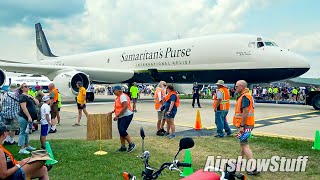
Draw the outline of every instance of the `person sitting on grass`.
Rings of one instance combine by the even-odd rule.
[[[30,178],[38,178],[41,180],[48,180],[49,178],[48,174],[48,170],[46,166],[44,166],[46,161],[45,160],[39,161],[41,160],[30,162],[31,158],[27,158],[20,161],[16,161],[13,157],[11,153],[7,150],[1,144],[0,147],[0,179],[4,179],[19,180]],[[11,126],[8,126],[2,123],[0,123],[0,142],[3,142],[11,129]]]

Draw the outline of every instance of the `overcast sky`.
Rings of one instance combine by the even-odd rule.
[[[271,38],[279,45],[303,55],[310,61],[312,68],[304,77],[320,77],[320,1],[306,0],[195,0],[131,0],[52,0],[0,0],[0,59],[19,60],[31,60],[36,58],[36,52],[34,26],[36,22],[41,22],[53,53],[59,56],[112,48],[174,39],[192,37],[221,33],[246,33],[260,35]]]

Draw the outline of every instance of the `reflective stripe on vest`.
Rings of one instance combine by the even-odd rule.
[[[230,94],[229,90],[225,87],[221,88],[219,88],[218,91],[220,91],[222,94],[222,99],[219,105],[221,111],[222,110],[229,110],[230,106]],[[217,92],[214,96],[213,108],[215,109],[217,98]]]
[[[160,88],[157,88],[155,92],[154,97],[155,109],[158,110],[162,104],[159,100],[158,94],[160,90],[161,93],[161,97],[162,95],[161,99],[163,99],[164,95],[164,91]]]
[[[252,96],[248,93],[244,93],[237,99],[236,104],[235,114],[233,118],[233,125],[237,127],[240,127],[242,120],[242,115],[243,113],[241,111],[242,104],[242,100],[243,96],[246,96],[249,100],[248,115],[246,120],[245,125],[252,126],[254,126],[255,123],[254,118],[254,104]]]
[[[116,115],[120,115],[119,114],[121,111],[123,107],[121,102],[120,100],[120,96],[124,95],[126,96],[129,110],[132,111],[130,99],[128,95],[124,93],[120,94],[122,95],[116,97],[114,107],[114,111]]]

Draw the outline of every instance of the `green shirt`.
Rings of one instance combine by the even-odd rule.
[[[139,91],[138,87],[132,86],[130,89],[131,97],[133,98],[137,98],[138,96]]]

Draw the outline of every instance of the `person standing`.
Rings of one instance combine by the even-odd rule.
[[[15,83],[11,83],[9,87],[9,92],[5,93],[2,99],[2,115],[3,121],[5,125],[10,125],[12,128],[8,134],[4,142],[5,145],[12,145],[16,143],[14,140],[15,132],[15,131],[19,131],[20,126],[17,118],[17,114],[20,112],[19,93],[19,88]]]
[[[132,99],[133,105],[133,112],[137,112],[136,107],[137,100],[139,92],[139,90],[137,86],[137,84],[135,81],[132,87],[131,85],[130,92],[130,94]]]
[[[78,117],[77,123],[76,123],[72,126],[80,126],[80,122],[82,115],[82,110],[85,114],[86,118],[88,118],[88,113],[86,109],[86,90],[83,86],[83,83],[80,81],[79,80],[76,84],[79,89],[79,92],[77,98]]]
[[[243,135],[247,132],[251,132],[254,127],[255,122],[254,115],[255,112],[254,107],[254,102],[253,98],[249,92],[246,81],[242,80],[238,80],[236,84],[236,88],[237,94],[238,92],[240,96],[238,97],[236,101],[235,114],[233,118],[233,125],[239,128],[238,137],[242,136]],[[253,159],[253,154],[249,146],[248,137],[241,141],[240,142],[241,156],[249,159]],[[247,172],[249,176],[250,175],[256,175],[261,173],[257,171],[256,167],[255,170],[251,172]]]
[[[108,115],[115,113],[114,119],[112,120],[117,121],[117,125],[120,137],[121,147],[117,150],[121,152],[125,151],[130,152],[131,152],[135,149],[136,145],[133,142],[130,136],[127,132],[127,130],[132,120],[133,116],[133,111],[130,104],[130,99],[124,92],[123,94],[122,87],[120,86],[115,86],[113,89],[114,93],[116,96],[114,105],[114,109],[113,111],[108,113]],[[127,141],[129,145],[128,150],[127,149],[125,145],[125,141]]]
[[[180,100],[175,90],[174,91],[174,86],[171,84],[170,83],[167,87],[167,95],[165,98],[165,115],[167,123],[167,132],[164,133],[164,137],[168,136],[170,133],[169,139],[171,139],[175,137],[175,128],[174,119],[177,112],[177,109],[180,105]],[[170,132],[170,128],[171,130],[171,135]]]
[[[50,83],[48,87],[49,87],[50,93],[49,95],[51,99],[50,103],[51,107],[51,124],[52,122],[51,128],[49,132],[50,133],[55,133],[57,132],[56,125],[57,124],[55,119],[56,119],[58,111],[58,90],[56,89],[54,84],[52,83]]]
[[[197,103],[199,108],[201,108],[201,106],[199,100],[199,95],[200,87],[199,87],[197,82],[195,82],[192,90],[193,97],[192,106],[194,109],[195,99],[197,99]]]
[[[214,96],[213,107],[215,114],[215,122],[217,129],[217,135],[214,136],[216,137],[224,137],[224,135],[223,131],[224,129],[228,136],[232,134],[231,130],[229,126],[226,118],[230,107],[230,93],[223,80],[218,80],[218,82],[216,84],[218,87],[216,95]]]
[[[19,153],[22,154],[27,154],[31,153],[28,151],[32,151],[36,149],[29,145],[29,133],[26,133],[26,129],[28,128],[28,124],[34,122],[32,121],[37,119],[36,105],[40,104],[39,103],[38,100],[28,94],[28,85],[24,82],[20,87],[20,97],[19,101],[21,109],[20,110],[17,117],[19,121],[20,125],[20,131],[18,143],[18,146],[20,146],[20,150]]]
[[[60,125],[60,112],[62,104],[61,94],[60,93],[58,89],[58,103],[57,118],[58,122],[57,125]]]
[[[158,121],[157,122],[157,131],[156,135],[161,136],[163,136],[166,131],[164,129],[165,120],[164,115],[164,109],[162,109],[162,107],[164,104],[165,90],[166,86],[166,82],[164,81],[160,81],[156,88],[156,90],[154,94],[154,106],[157,112]]]
[[[51,124],[51,115],[50,110],[51,112],[50,103],[50,97],[48,96],[43,96],[42,101],[44,102],[41,107],[40,112],[41,110],[41,131],[40,138],[41,148],[44,149],[45,149],[46,136],[48,135]]]

